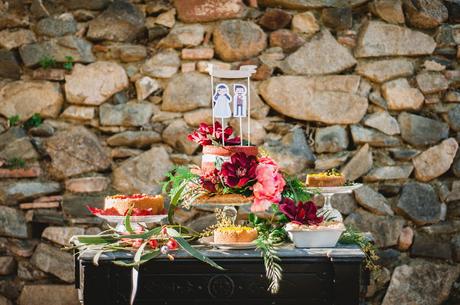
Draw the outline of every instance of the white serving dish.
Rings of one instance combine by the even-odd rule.
[[[286,230],[290,239],[294,242],[295,247],[300,248],[324,248],[335,247],[341,235],[345,228],[329,228],[325,227],[321,229],[311,230]]]

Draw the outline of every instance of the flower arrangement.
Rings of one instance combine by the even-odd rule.
[[[215,145],[217,146],[222,144],[222,138],[227,146],[239,145],[241,143],[241,139],[238,137],[232,137],[233,132],[233,128],[229,126],[224,129],[220,123],[217,120],[213,125],[209,125],[205,123],[201,123],[198,129],[186,137],[191,141],[200,144],[201,146],[210,145]]]

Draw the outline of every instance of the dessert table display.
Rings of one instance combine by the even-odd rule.
[[[212,304],[216,301],[244,300],[244,304],[266,304],[268,299],[273,304],[292,304],[308,290],[312,292],[305,304],[358,304],[361,263],[372,269],[376,257],[374,247],[362,234],[344,226],[341,214],[330,206],[330,198],[334,193],[349,192],[360,186],[347,181],[343,175],[336,170],[307,175],[306,182],[283,172],[275,161],[250,142],[250,75],[255,72],[254,66],[244,66],[235,71],[214,69],[212,64],[209,68],[212,90],[212,125],[202,123],[187,139],[202,145],[203,153],[201,166],[182,166],[174,168],[166,177],[162,192],[171,198],[166,212],[162,195],[132,194],[106,197],[104,209],[88,208],[95,215],[117,225],[97,235],[74,236],[72,250],[77,252],[76,260],[77,282],[85,304],[146,304],[154,300],[161,304],[182,304],[185,300],[194,304]],[[174,213],[179,208],[215,208],[216,224],[200,232],[176,223]],[[319,211],[311,198],[320,192],[326,196],[326,205]],[[237,207],[249,206],[251,211],[245,219],[238,219]],[[239,125],[239,137],[224,121],[233,117]],[[214,85],[216,78],[233,80],[231,85],[221,80]],[[247,132],[245,137],[242,122],[246,120]],[[234,81],[246,77],[246,82]],[[198,260],[206,264],[198,266]],[[347,247],[342,244],[356,244]]]

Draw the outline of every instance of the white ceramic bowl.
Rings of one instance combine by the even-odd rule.
[[[289,236],[292,241],[297,248],[324,248],[335,247],[344,229],[340,228],[326,228],[308,231],[304,230],[287,230]]]

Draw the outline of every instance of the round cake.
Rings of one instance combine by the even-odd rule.
[[[336,172],[331,173],[327,172],[323,173],[313,174],[307,174],[306,185],[309,187],[333,187],[342,186],[345,184],[346,180],[344,176],[340,173]]]
[[[247,197],[243,195],[239,194],[220,194],[222,195],[217,195],[211,196],[205,195],[201,196],[196,199],[195,203],[200,204],[225,205],[233,205],[238,206],[240,205],[251,204],[253,200],[253,197]]]
[[[214,230],[214,243],[219,244],[224,244],[245,243],[252,242],[257,238],[258,234],[256,229],[254,228],[242,226],[230,226],[228,227],[221,227]]]
[[[117,210],[121,215],[125,215],[126,213],[131,207],[144,210],[151,209],[153,215],[157,215],[162,213],[164,208],[164,201],[163,196],[159,195],[132,194],[134,195],[117,195],[105,197],[104,209],[108,209],[113,208]]]
[[[215,169],[215,164],[219,159],[223,162],[229,161],[231,156],[235,153],[242,152],[246,154],[246,155],[250,155],[257,156],[258,152],[258,148],[255,146],[221,146],[208,145],[204,146],[203,145],[201,169],[203,174],[209,173]]]

